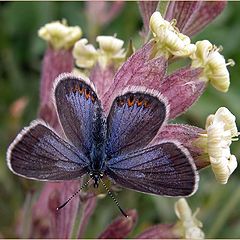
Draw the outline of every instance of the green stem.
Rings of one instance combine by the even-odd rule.
[[[152,35],[152,33],[150,29],[150,27],[147,35],[145,39],[145,43],[147,43],[150,39]],[[161,1],[158,1],[158,6],[157,4],[156,12],[159,8],[160,10],[160,5]]]
[[[29,193],[27,193],[26,199],[24,204],[24,208],[23,225],[22,238],[26,239],[30,237],[31,225],[31,217],[32,205],[33,195],[30,191]]]
[[[164,19],[166,12],[167,8],[169,4],[169,1],[159,1],[158,5],[156,10],[160,12]]]
[[[224,208],[220,211],[217,217],[215,218],[216,220],[211,228],[211,229],[208,235],[208,238],[216,238],[216,237],[223,226],[228,219],[230,215],[234,210],[239,203],[240,199],[240,189],[237,185],[234,195],[232,195],[230,196],[228,201]]]
[[[150,30],[149,30],[145,40],[145,44],[146,43],[150,40],[152,34]]]
[[[160,0],[158,3],[157,8],[156,6],[156,11],[159,11],[164,18],[169,2],[170,1],[162,1]],[[152,33],[150,29],[149,29],[148,33],[146,37],[145,42],[146,43],[151,39]]]

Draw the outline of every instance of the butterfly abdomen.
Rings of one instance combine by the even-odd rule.
[[[90,159],[91,163],[90,170],[95,171],[99,170],[100,171],[102,170],[104,166],[105,152],[106,132],[106,119],[104,115],[103,117],[103,112],[101,107],[98,105],[96,105],[95,113],[93,122],[94,122],[92,130],[92,141],[93,139],[92,145],[92,149],[90,155]]]

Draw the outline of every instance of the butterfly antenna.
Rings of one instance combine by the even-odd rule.
[[[119,203],[113,195],[112,193],[108,188],[101,178],[100,179],[100,180],[106,190],[111,198],[112,198],[115,203],[122,214],[126,217],[128,217],[128,216],[120,206],[120,204]]]
[[[67,203],[71,201],[80,191],[88,185],[91,180],[90,178],[89,180],[82,185],[79,190],[76,191],[65,203],[60,206],[56,208],[56,210],[60,210],[62,208],[67,205]]]

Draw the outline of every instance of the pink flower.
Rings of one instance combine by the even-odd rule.
[[[139,5],[143,19],[144,27],[142,34],[146,43],[132,55],[120,66],[109,60],[109,55],[100,54],[86,39],[80,40],[75,46],[80,45],[81,49],[80,53],[75,53],[75,56],[81,55],[80,67],[89,69],[86,72],[91,81],[95,84],[107,115],[114,98],[127,87],[140,86],[160,92],[167,100],[169,105],[169,120],[174,119],[185,112],[197,101],[204,91],[208,82],[214,82],[216,88],[227,90],[229,85],[229,77],[225,63],[216,51],[215,45],[210,50],[204,47],[203,52],[196,45],[202,45],[203,41],[195,45],[191,43],[189,36],[196,34],[217,17],[225,7],[227,1],[203,2],[194,2],[174,1],[167,4],[163,14],[164,18],[156,11],[157,2],[145,1],[140,1]],[[69,196],[79,188],[80,182],[72,181],[73,182],[51,183],[45,184],[38,200],[35,204],[32,211],[32,221],[30,238],[71,238],[72,231],[77,218],[79,203],[81,203],[82,215],[77,233],[78,238],[84,237],[85,230],[97,204],[97,199],[95,195],[90,193],[84,194],[74,198],[67,206],[60,211],[56,211],[57,207],[63,203]],[[51,99],[53,81],[60,73],[73,71],[74,61],[72,54],[72,46],[80,37],[81,30],[77,29],[77,33],[57,22],[57,35],[66,32],[71,33],[72,38],[61,37],[59,43],[52,39],[48,29],[43,31],[43,35],[49,42],[43,61],[40,91],[40,102],[39,117],[46,121],[60,133],[61,129],[56,112]],[[193,158],[197,169],[203,168],[210,164],[208,157],[204,149],[196,143],[205,130],[194,126],[178,124],[166,124],[152,141],[151,145],[158,143],[161,139],[177,141],[187,149]],[[133,210],[128,210],[128,219],[122,216],[113,221],[99,236],[99,238],[125,238],[133,229],[137,220],[137,212]],[[106,3],[94,4],[87,2],[87,11],[92,24],[105,25],[121,11],[123,3],[119,2],[111,4],[109,12]],[[136,237],[139,238],[176,238],[182,236],[173,231],[174,224],[162,224],[151,227]],[[181,57],[191,57],[192,65],[186,66],[171,73],[167,73],[169,64]],[[126,55],[122,48],[123,42],[118,40],[119,46],[110,59],[124,61]],[[108,49],[108,46],[114,47],[113,41],[114,37],[104,37],[98,38],[99,42],[104,39],[104,45],[100,46],[101,51]],[[216,81],[219,71],[223,74],[224,86],[220,88]],[[153,34],[153,39],[149,40],[150,28]],[[91,49],[90,59],[86,60]],[[104,65],[99,59],[104,59]],[[100,11],[99,17],[95,12]],[[82,52],[88,53],[83,56]]]

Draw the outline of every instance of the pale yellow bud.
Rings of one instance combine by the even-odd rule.
[[[220,49],[213,45],[207,40],[202,40],[204,41],[200,41],[196,42],[196,51],[190,57],[192,60],[192,67],[195,68],[204,68],[203,73],[201,77],[204,81],[208,82],[209,81],[214,87],[220,91],[224,92],[228,91],[229,86],[230,84],[230,80],[229,73],[227,67],[228,64],[226,63],[225,59],[219,52]]]
[[[73,50],[73,56],[76,62],[76,64],[78,67],[85,68],[91,68],[96,62],[98,57],[98,53],[96,49],[95,49],[93,45],[89,44],[87,39],[82,39],[75,43]]]
[[[192,215],[192,211],[189,206],[185,198],[180,198],[175,204],[174,206],[175,210],[175,212],[178,218],[183,221],[186,220],[188,221],[191,220]]]
[[[171,24],[171,23],[165,20],[164,19],[161,15],[160,12],[154,12],[150,18],[149,25],[150,29],[152,32],[154,36],[155,37],[160,34],[160,30],[158,30],[162,27],[168,28],[172,30],[173,31],[174,31],[174,27]]]
[[[173,55],[173,56],[182,57],[186,57],[191,55],[195,52],[196,48],[195,44],[191,44],[190,38],[183,34],[179,32],[179,30],[175,27],[176,21],[169,22],[163,19],[160,13],[161,12],[154,12],[151,17],[150,20],[150,28],[153,34],[156,44],[157,51],[156,55],[163,55],[167,58]]]
[[[114,55],[119,53],[119,51],[122,51],[122,46],[123,48],[124,41],[123,41],[112,36],[98,36],[96,39],[96,40],[99,44],[100,50],[104,51],[106,53],[112,54]]]
[[[188,204],[185,198],[180,198],[175,204],[174,209],[175,207],[175,212],[179,220],[175,226],[175,229],[176,233],[180,234],[182,238],[189,239],[202,239],[204,238],[204,234],[202,230],[201,231],[202,225],[202,224],[196,217],[198,210],[193,214],[191,209]]]
[[[78,26],[71,27],[58,21],[50,23],[49,23],[39,29],[38,33],[39,37],[40,37],[48,42],[53,48],[58,50],[61,49],[68,49],[73,46],[76,41],[80,39],[82,32],[81,28]]]
[[[229,159],[228,159],[224,157],[220,159],[218,159],[210,158],[211,165],[216,179],[219,183],[224,184],[226,184],[228,180],[229,177],[236,168],[237,166],[237,161],[235,156],[234,155],[230,155]]]
[[[96,39],[96,40],[99,44],[99,50],[98,48],[99,57],[98,61],[101,67],[104,68],[110,63],[112,62],[117,64],[125,60],[125,53],[123,48],[124,41],[112,36],[98,36]]]
[[[236,117],[225,107],[220,107],[215,114],[215,118],[212,120],[217,122],[220,121],[224,123],[224,129],[225,131],[230,130],[231,132],[231,136],[233,137],[238,136],[238,130],[236,126]]]
[[[211,163],[212,169],[216,178],[218,182],[222,184],[226,184],[230,176],[237,166],[237,161],[235,156],[231,154],[230,150],[230,146],[234,138],[238,136],[238,132],[235,121],[235,117],[226,107],[222,107],[217,110],[216,114],[210,114],[206,121],[206,133],[201,134],[197,140],[196,145],[203,150],[203,152],[208,154],[210,163]]]

